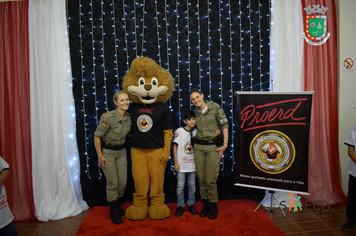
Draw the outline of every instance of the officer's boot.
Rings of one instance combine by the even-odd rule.
[[[215,203],[211,203],[210,201],[209,205],[210,203],[209,212],[209,219],[213,219],[217,218],[217,205],[216,201]]]
[[[122,199],[120,198],[119,198],[115,201],[117,202],[118,210],[120,216],[124,216],[125,215],[125,211],[121,208],[122,203]]]
[[[199,215],[201,217],[206,217],[208,215],[209,211],[209,203],[207,199],[202,199],[203,203],[203,207]]]
[[[116,202],[118,201],[112,201],[114,202],[109,202],[110,212],[110,218],[114,224],[121,224],[123,222],[119,213],[118,208],[121,206]]]

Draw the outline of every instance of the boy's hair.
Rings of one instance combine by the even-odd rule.
[[[183,118],[185,120],[190,119],[194,117],[196,117],[195,112],[193,111],[188,111],[184,113]]]

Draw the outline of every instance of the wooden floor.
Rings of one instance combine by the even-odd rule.
[[[341,231],[341,227],[346,221],[346,206],[341,207],[335,208],[328,211],[306,211],[303,207],[302,211],[296,212],[285,210],[286,217],[284,217],[281,211],[277,208],[274,209],[274,212],[270,212],[268,208],[262,208],[257,210],[263,210],[282,231],[288,236],[311,235],[320,235],[324,236],[341,235],[349,235],[356,236],[356,225],[348,232]],[[74,236],[76,232],[89,210],[77,216],[57,221],[41,222],[25,222],[15,223],[15,227],[18,232],[18,236]]]

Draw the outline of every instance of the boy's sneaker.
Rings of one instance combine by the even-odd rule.
[[[355,224],[356,220],[352,220],[348,219],[346,223],[342,226],[342,230],[345,231],[346,231],[350,230],[353,226]]]
[[[184,207],[178,207],[175,213],[175,216],[179,217],[179,215],[180,217],[185,210]]]
[[[198,213],[196,209],[195,209],[193,205],[189,206],[188,206],[187,210],[193,215],[197,215]]]

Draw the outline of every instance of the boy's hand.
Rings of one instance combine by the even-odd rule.
[[[178,172],[180,171],[180,167],[179,164],[175,164],[174,169],[177,173]]]

